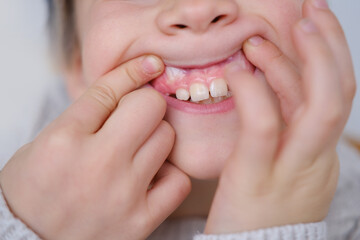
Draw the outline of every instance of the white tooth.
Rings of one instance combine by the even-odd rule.
[[[190,90],[191,100],[195,102],[201,101],[209,98],[209,91],[208,87],[204,84],[200,83],[195,83],[190,86]]]
[[[228,92],[228,89],[227,84],[225,80],[221,78],[217,78],[212,81],[210,85],[210,92],[212,97],[217,97],[226,96]]]
[[[189,100],[190,96],[190,94],[186,89],[180,88],[176,90],[176,97],[177,99],[186,101]]]
[[[167,76],[169,80],[170,81],[174,81],[181,78],[185,75],[185,71],[182,69],[177,68],[173,67],[166,67],[165,71],[166,71]]]

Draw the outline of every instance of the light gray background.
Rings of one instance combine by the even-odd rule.
[[[45,87],[53,83],[56,78],[51,69],[46,39],[46,15],[45,0],[0,0],[0,74],[1,78],[0,91],[0,161],[9,158],[9,152],[15,151],[17,147],[25,143],[25,140],[23,136],[27,136],[30,130],[29,125],[36,110],[37,104],[41,101]],[[356,0],[331,0],[331,6],[343,25],[352,52],[358,83],[360,78],[360,1]],[[356,135],[360,137],[360,99],[357,94],[354,105],[353,112],[346,128],[347,133]]]

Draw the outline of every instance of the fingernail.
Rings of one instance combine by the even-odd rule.
[[[304,32],[308,33],[312,33],[317,32],[317,28],[314,24],[310,19],[305,18],[300,21],[300,26]]]
[[[149,74],[155,74],[161,72],[162,70],[163,65],[159,58],[158,58],[154,56],[146,56],[144,60],[142,61],[142,65],[145,72]]]
[[[248,40],[249,43],[254,46],[258,46],[265,40],[259,36],[255,36],[253,37],[252,37],[249,39]]]
[[[312,2],[315,7],[321,9],[328,9],[329,7],[327,1],[328,0],[313,0]]]

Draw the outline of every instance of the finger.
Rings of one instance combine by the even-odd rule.
[[[293,115],[300,105],[303,99],[302,89],[301,87],[300,76],[296,68],[292,63],[276,46],[269,41],[265,40],[259,36],[255,36],[246,41],[243,47],[245,54],[249,61],[264,73],[269,84],[280,100],[281,108],[284,119],[287,123],[290,122]]]
[[[98,80],[81,96],[79,100],[72,104],[61,117],[61,119],[66,126],[71,128],[76,131],[87,133],[93,133],[97,131],[117,106],[120,99],[126,94],[136,89],[161,74],[164,68],[163,64],[160,59],[154,56],[145,56],[131,60],[105,75]]]
[[[340,71],[342,82],[344,95],[346,98],[348,103],[352,101],[355,95],[356,89],[356,84],[354,70],[352,62],[351,55],[347,41],[343,30],[338,20],[332,11],[328,7],[328,3],[324,0],[319,1],[317,0],[305,1],[303,8],[304,16],[309,18],[313,21],[320,31],[325,40],[329,46],[335,57],[335,60]]]
[[[271,98],[271,100],[274,104],[275,109],[276,107],[276,111],[279,115],[279,118],[281,118],[281,114],[280,116],[281,110],[280,105],[280,101],[276,94],[271,87],[268,82],[265,75],[260,69],[256,68],[254,72],[254,77],[260,81],[268,90],[267,92],[268,92]]]
[[[304,63],[303,78],[305,97],[305,103],[301,110],[300,114],[296,116],[295,122],[289,128],[285,136],[286,139],[281,159],[288,162],[295,169],[302,166],[309,166],[320,153],[327,147],[333,146],[340,134],[345,123],[343,119],[343,100],[341,90],[339,74],[336,67],[336,62],[330,49],[314,24],[309,19],[303,19],[295,28],[294,33],[295,45]]]
[[[164,220],[182,203],[191,190],[191,182],[188,176],[180,170],[171,164],[167,162],[165,162],[154,179],[154,183],[152,187],[148,192],[147,198],[148,202],[148,210],[151,217],[150,221],[156,226],[160,224]]]
[[[270,91],[265,84],[257,79],[252,75],[246,72],[239,71],[236,66],[232,65],[226,72],[226,78],[229,84],[230,89],[233,94],[237,111],[239,115],[240,123],[240,136],[231,159],[225,168],[236,176],[242,174],[250,179],[257,179],[268,176],[271,171],[272,166],[277,147],[280,128],[280,121],[276,106],[272,100]]]
[[[162,95],[153,89],[147,88],[139,89],[128,94],[121,100],[118,107],[104,124],[101,130],[97,134],[102,137],[107,144],[113,146],[114,149],[124,150],[132,155],[139,149],[159,125],[165,115],[166,109],[166,102]]]
[[[162,121],[157,128],[153,133],[141,147],[137,152],[134,158],[133,164],[133,168],[140,176],[144,176],[146,179],[143,181],[148,184],[145,186],[147,187],[167,158],[173,146],[175,139],[175,132],[171,126],[166,121]]]

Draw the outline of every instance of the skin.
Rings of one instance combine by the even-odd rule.
[[[298,62],[298,57],[289,38],[292,26],[301,16],[302,0],[277,0],[265,1],[259,0],[251,1],[243,0],[209,1],[199,0],[194,2],[189,0],[179,1],[81,1],[76,1],[78,30],[81,49],[78,61],[79,65],[75,68],[68,78],[70,83],[69,90],[75,100],[91,83],[117,66],[133,58],[150,53],[159,56],[166,65],[184,66],[201,65],[227,58],[242,47],[243,43],[251,36],[258,35],[268,39],[276,45],[294,62]],[[200,179],[218,178],[226,160],[232,151],[238,134],[239,124],[238,114],[235,109],[223,114],[200,115],[188,114],[168,107],[165,120],[169,122],[176,132],[176,142],[169,160],[192,177]],[[226,16],[216,23],[210,23],[214,18],[222,15]],[[174,24],[186,25],[186,28],[176,28]],[[79,83],[75,88],[74,83]]]
[[[355,80],[349,52],[344,35],[337,20],[323,2],[314,0],[298,1],[204,1],[161,1],[132,3],[125,1],[79,1],[77,3],[81,48],[77,63],[68,71],[69,89],[76,101],[32,142],[20,149],[0,173],[0,183],[8,203],[14,213],[44,239],[103,239],[145,239],[185,198],[191,189],[189,175],[205,179],[219,176],[219,181],[206,224],[205,233],[220,233],[239,232],[288,224],[305,223],[321,221],[326,215],[336,188],[339,166],[335,148],[349,115],[355,92]],[[226,70],[226,78],[233,92],[236,105],[235,111],[219,116],[213,116],[214,122],[207,116],[192,116],[168,110],[162,96],[152,89],[137,89],[164,71],[164,64],[197,64],[209,61],[231,49],[242,45],[247,58],[260,70],[255,76],[243,72],[235,65]],[[221,119],[230,122],[237,131],[215,144],[209,133],[198,128],[195,135],[181,135],[183,131],[188,134],[198,121],[203,121],[207,128]],[[213,160],[200,145],[196,160],[203,164],[193,164],[184,151],[195,138],[213,147],[217,144],[225,149],[232,148],[227,157],[222,154]],[[213,16],[206,11],[204,15],[194,14],[196,10],[227,9],[238,17],[227,22],[226,17],[212,25]],[[166,28],[174,23],[179,24],[179,17],[188,28]],[[138,56],[150,53],[160,56],[150,59]],[[205,49],[198,46],[204,41],[210,45]],[[219,125],[220,130],[229,133],[229,128]],[[216,48],[222,41],[230,41],[221,48]],[[179,53],[177,43],[183,45]],[[198,58],[190,58],[195,51]],[[142,17],[153,20],[141,21]],[[251,38],[254,34],[262,37]],[[165,161],[170,154],[170,162]]]

